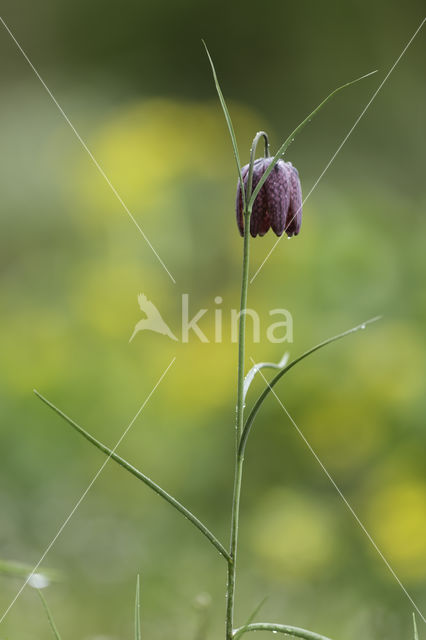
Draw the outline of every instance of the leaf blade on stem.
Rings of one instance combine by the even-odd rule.
[[[244,426],[239,445],[239,456],[243,456],[250,431],[255,418],[261,406],[275,385],[281,378],[285,374],[297,364],[320,349],[336,341],[363,329],[368,325],[380,319],[381,316],[377,316],[362,323],[346,331],[327,339],[308,350],[284,367],[271,381],[257,399],[248,417]]]
[[[329,101],[333,97],[342,90],[368,77],[377,72],[378,71],[373,71],[354,80],[344,84],[334,90],[308,115],[293,131],[287,138],[278,150],[269,166],[259,181],[250,198],[249,207],[252,206],[260,190],[272,171],[277,162],[283,155],[294,139],[312,119]]]
[[[225,118],[232,143],[233,151],[239,177],[244,210],[246,210],[246,195],[243,186],[243,182],[241,170],[241,164],[237,142],[230,114],[219,83],[215,67],[211,56],[205,41],[202,40],[211,68],[217,92]]]
[[[270,631],[273,633],[280,633],[298,638],[302,638],[304,640],[331,640],[328,637],[300,628],[287,625],[271,623],[253,623],[243,627],[239,628],[234,631],[233,638],[240,637],[243,630],[243,633],[254,631],[252,632],[261,631]]]
[[[211,543],[227,561],[231,560],[229,554],[225,548],[209,529],[193,514],[176,499],[168,493],[152,480],[124,459],[117,455],[114,451],[99,441],[82,427],[57,407],[34,388],[35,395],[76,430],[81,435],[90,442],[97,448],[145,484],[188,519]]]

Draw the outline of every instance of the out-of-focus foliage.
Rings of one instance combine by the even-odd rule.
[[[379,74],[339,95],[289,148],[288,157],[298,168],[306,196],[369,97],[422,19],[421,3],[270,3],[263,13],[255,3],[182,3],[82,3],[4,4],[3,16],[174,277],[174,285],[4,30],[0,30],[2,103],[0,107],[1,269],[1,375],[0,558],[35,565],[104,459],[31,395],[34,386],[108,445],[116,442],[174,356],[176,360],[118,450],[191,508],[225,542],[228,536],[234,438],[236,346],[231,340],[231,309],[238,307],[241,243],[234,219],[235,171],[231,148],[200,38],[208,40],[234,120],[243,163],[256,130],[269,130],[273,149],[333,87],[378,67]],[[249,304],[261,315],[261,342],[253,343],[249,321],[247,358],[277,361],[288,348],[293,356],[322,339],[380,313],[384,320],[312,357],[279,384],[278,395],[419,606],[426,598],[425,376],[424,133],[423,37],[419,35],[305,206],[301,236],[279,244],[250,287]],[[343,640],[411,637],[411,605],[272,395],[260,414],[247,447],[237,605],[241,624],[265,595],[269,595],[261,616],[312,629]],[[110,462],[45,559],[64,579],[48,588],[48,602],[63,637],[125,639],[132,635],[135,576],[141,574],[142,638],[192,638],[200,624],[192,603],[199,592],[212,594],[210,638],[222,636],[225,565],[198,532],[134,479]],[[165,336],[143,332],[127,343],[141,314],[136,297],[141,291],[154,302],[173,331],[180,337],[183,292],[189,294],[189,316],[206,307],[199,326],[210,341],[173,342]],[[0,637],[41,638],[50,633],[35,592],[26,588],[0,627]],[[271,344],[265,339],[270,309],[286,307],[294,318],[294,345]],[[252,274],[260,266],[276,239],[271,234],[252,243]],[[0,616],[23,583],[0,575]],[[215,343],[215,312],[222,311],[223,341]],[[260,376],[252,385],[248,402],[263,387]]]

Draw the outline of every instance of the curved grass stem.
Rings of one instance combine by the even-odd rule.
[[[300,628],[286,625],[271,623],[252,623],[234,631],[233,638],[239,637],[244,633],[252,631],[270,631],[273,633],[280,633],[298,638],[301,638],[305,640],[331,640],[325,636]]]
[[[366,326],[380,319],[382,316],[377,316],[362,323],[346,331],[327,339],[308,350],[291,362],[280,371],[276,375],[267,386],[256,401],[248,417],[243,429],[239,444],[239,456],[244,457],[245,448],[249,434],[255,418],[261,406],[273,388],[277,383],[290,369],[315,352],[328,345],[336,341],[352,334],[358,331],[366,328]]]

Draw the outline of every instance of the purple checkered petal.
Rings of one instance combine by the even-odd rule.
[[[270,217],[267,211],[265,211],[259,224],[258,231],[258,235],[260,236],[264,236],[267,232],[269,229],[271,225]]]
[[[281,236],[285,231],[289,237],[299,234],[301,225],[302,213],[302,196],[300,183],[297,170],[289,163],[279,160],[274,167],[255,199],[250,220],[250,233],[253,237],[265,235],[271,227],[277,236]],[[263,158],[255,161],[253,167],[253,176],[252,191],[256,188],[261,178],[272,162],[273,158]],[[236,200],[236,212],[237,224],[241,235],[244,236],[244,215],[240,182],[238,181]],[[249,167],[248,163],[242,169],[242,176],[244,187],[247,187]]]
[[[298,235],[300,231],[302,220],[302,195],[301,186],[297,169],[290,164],[292,163],[286,163],[289,171],[290,191],[290,203],[285,230],[288,236]]]
[[[290,192],[289,173],[283,160],[279,160],[272,171],[265,184],[267,203],[267,208],[270,220],[271,227],[277,236],[281,236],[285,228],[290,201]]]
[[[269,228],[269,224],[267,225],[266,217],[267,215],[267,206],[265,186],[263,185],[258,194],[253,204],[252,212],[250,222],[250,232],[253,238],[259,235],[264,235]],[[255,161],[253,169],[253,190],[256,188],[268,165],[267,160],[265,159]]]

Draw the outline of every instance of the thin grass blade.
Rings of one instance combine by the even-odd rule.
[[[137,578],[136,585],[135,608],[135,618],[134,622],[135,634],[135,640],[141,640],[141,631],[140,608],[140,577],[138,573]]]
[[[285,152],[295,138],[313,118],[334,96],[342,90],[376,73],[378,71],[373,71],[364,75],[337,88],[328,95],[292,132],[278,150],[269,166],[258,183],[251,196],[249,206],[251,208],[260,190],[275,166],[278,160],[282,158]]]
[[[4,560],[0,559],[0,575],[3,575],[7,577],[16,578],[27,579],[29,575],[36,578],[47,581],[49,583],[59,581],[61,578],[60,572],[54,570],[40,567],[35,575],[33,575],[33,566],[28,565],[21,563]],[[32,586],[31,581],[29,586]]]
[[[45,599],[40,589],[37,589],[37,592],[41,600],[42,604],[44,608],[51,628],[54,636],[57,640],[61,640],[61,637],[56,626],[49,608]]]
[[[234,640],[236,640],[240,637],[247,631],[248,627],[253,621],[265,603],[267,599],[267,595],[256,607],[250,615],[247,620],[245,624],[236,632],[234,632],[233,636]]]
[[[253,407],[247,419],[240,439],[239,450],[239,456],[243,456],[249,433],[255,418],[261,406],[269,394],[271,390],[284,375],[296,365],[306,358],[322,348],[338,340],[364,329],[370,324],[379,320],[382,316],[377,316],[342,333],[336,335],[316,345],[291,362],[280,371],[271,381],[258,398]]]
[[[419,640],[419,638],[417,626],[416,619],[414,611],[412,615],[413,617],[413,626],[414,636],[414,640]]]
[[[214,64],[210,53],[204,40],[202,40],[212,71],[216,89],[221,105],[225,118],[232,143],[235,161],[236,161],[237,169],[241,187],[243,186],[243,181],[241,171],[241,165],[237,142],[230,114],[225,101],[218,79]],[[246,197],[244,188],[241,189],[244,211],[246,208]]]
[[[115,453],[115,452],[95,438],[82,427],[63,412],[35,389],[34,390],[35,395],[76,430],[79,433],[101,451],[129,472],[140,480],[171,505],[192,523],[216,548],[225,559],[229,561],[231,559],[229,554],[225,548],[209,529],[193,514],[175,498],[169,494],[151,479]]]

